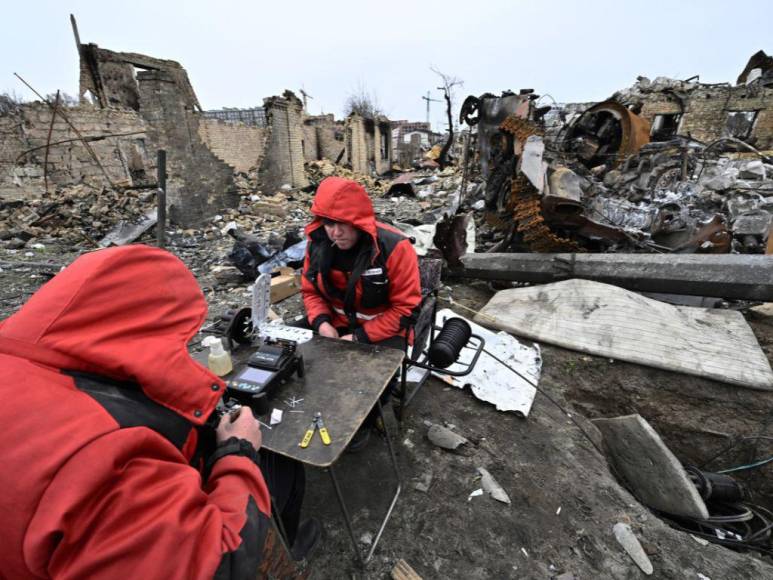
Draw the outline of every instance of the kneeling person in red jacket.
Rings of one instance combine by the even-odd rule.
[[[261,444],[260,428],[249,409],[222,419],[214,432],[215,446],[206,456],[199,455],[204,434],[213,435],[206,425],[224,391],[224,382],[190,357],[186,346],[206,318],[206,301],[194,278],[180,260],[166,251],[139,245],[92,252],[81,257],[37,291],[19,311],[0,323],[0,424],[4,425],[0,445],[0,536],[0,578],[38,578],[255,578],[267,562],[260,562],[271,517],[271,493],[299,558],[318,534],[318,522],[298,526],[303,489],[303,467],[259,451]]]
[[[420,280],[417,257],[410,240],[396,228],[376,221],[373,206],[364,188],[358,182],[330,176],[319,184],[311,210],[315,218],[305,229],[308,241],[302,280],[302,292],[309,326],[323,336],[402,348],[406,331],[405,323],[421,300]]]

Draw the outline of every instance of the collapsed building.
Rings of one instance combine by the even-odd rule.
[[[156,189],[157,183],[156,151],[167,150],[167,202],[171,220],[189,228],[227,208],[237,208],[245,182],[235,176],[253,172],[252,192],[273,192],[284,186],[300,189],[309,185],[304,166],[307,161],[327,159],[347,165],[358,174],[379,175],[392,170],[391,124],[387,118],[368,119],[353,115],[339,123],[330,115],[307,117],[302,103],[291,91],[264,99],[263,106],[245,110],[203,111],[185,69],[179,63],[135,53],[117,52],[81,42],[74,20],[73,27],[80,60],[80,105],[67,107],[59,102],[7,103],[0,118],[0,197],[4,200],[34,199],[59,188],[86,185],[98,190]]]
[[[432,131],[430,122],[413,122],[405,120],[392,121],[392,145],[395,161],[399,166],[407,168],[413,166],[416,161],[422,158],[423,154],[430,150],[430,148],[441,140],[442,135]]]
[[[736,84],[700,84],[695,78],[684,81],[660,78],[651,82],[641,76],[633,87],[614,94],[608,101],[591,104],[540,106],[540,98],[531,90],[468,97],[461,110],[461,121],[477,129],[477,164],[485,183],[485,204],[488,222],[504,233],[495,248],[544,252],[579,251],[642,251],[720,253],[764,253],[773,221],[773,157],[764,150],[773,147],[773,87],[769,57],[760,52],[753,56]]]

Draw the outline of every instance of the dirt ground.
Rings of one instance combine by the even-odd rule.
[[[471,395],[432,378],[413,400],[400,427],[388,411],[387,427],[394,433],[403,489],[372,561],[362,570],[353,560],[351,543],[340,515],[329,476],[320,470],[309,469],[304,513],[322,518],[326,537],[310,561],[314,578],[388,578],[397,560],[404,559],[423,578],[562,578],[600,578],[623,579],[645,577],[612,536],[612,526],[618,522],[630,523],[654,565],[653,578],[740,579],[773,578],[773,558],[736,552],[714,545],[702,546],[688,535],[673,529],[644,507],[613,478],[605,460],[570,420],[544,397],[538,394],[528,419],[500,412]],[[701,465],[737,435],[772,435],[773,395],[542,345],[543,364],[540,386],[564,406],[598,442],[598,433],[588,419],[638,413],[649,421],[682,462]],[[375,437],[363,452],[344,456],[337,470],[362,549],[369,546],[395,487],[384,442]],[[41,284],[78,254],[74,250],[49,247],[44,254],[0,253],[0,319],[10,314]],[[208,273],[208,264],[218,261],[193,248],[176,250],[196,272],[211,304],[213,317],[228,305],[249,303],[244,285],[219,290]],[[742,476],[757,503],[773,505],[773,463]],[[426,437],[429,423],[447,425],[470,441],[455,453],[435,447]],[[451,284],[453,298],[472,308],[480,308],[492,293],[487,284]],[[485,467],[507,491],[512,505],[501,504],[487,495],[468,497],[481,486],[476,468]],[[769,446],[740,447],[709,466],[718,469],[771,455]],[[773,328],[768,321],[749,319],[768,357],[773,359]],[[298,312],[301,305],[296,295],[276,308],[287,316]]]

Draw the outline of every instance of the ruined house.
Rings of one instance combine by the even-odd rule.
[[[396,163],[403,167],[411,167],[414,161],[421,158],[423,152],[427,151],[435,144],[441,140],[442,135],[431,130],[430,122],[413,122],[405,120],[392,121],[393,136],[392,141],[393,155]]]
[[[685,80],[679,80],[660,77],[653,81],[641,76],[632,87],[614,94],[613,99],[632,109],[651,124],[651,141],[665,141],[677,136],[690,137],[706,144],[726,136],[739,139],[761,150],[773,148],[773,58],[760,51],[753,55],[734,85],[730,83],[707,84],[699,82],[698,76]]]
[[[304,145],[304,156],[307,161],[315,161],[325,159],[338,163],[343,159],[345,147],[344,138],[345,127],[343,122],[336,122],[333,114],[313,116],[305,116],[303,123]]]
[[[345,121],[345,146],[346,150],[344,162],[356,173],[382,175],[391,170],[392,162],[392,126],[390,120],[380,115],[374,118],[367,118],[352,112]]]

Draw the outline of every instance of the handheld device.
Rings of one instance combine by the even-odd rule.
[[[240,365],[235,368],[232,377],[227,382],[227,396],[241,404],[250,406],[256,414],[264,414],[268,412],[268,399],[279,386],[285,382],[295,373],[300,377],[304,376],[304,365],[302,356],[297,353],[297,343],[288,340],[264,338],[245,364]]]

